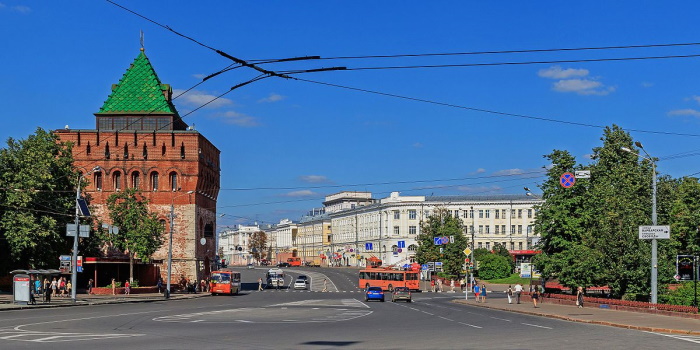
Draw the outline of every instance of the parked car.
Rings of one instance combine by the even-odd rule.
[[[281,262],[276,265],[279,267],[289,267],[291,266],[290,263],[286,262]]]
[[[365,301],[374,300],[380,300],[381,302],[385,302],[384,293],[381,287],[370,287],[366,289],[365,297]]]
[[[307,281],[303,279],[297,278],[294,283],[294,289],[307,289]]]
[[[260,260],[260,265],[265,266],[269,266],[270,264],[271,263],[267,260],[265,259],[261,259],[263,260]]]
[[[410,290],[406,287],[395,287],[392,294],[392,302],[396,302],[398,300],[404,300],[407,302],[412,302],[412,298]]]
[[[247,263],[247,268],[249,269],[253,269],[254,267],[255,266],[251,263],[249,263],[248,265]]]

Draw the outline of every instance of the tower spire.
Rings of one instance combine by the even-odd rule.
[[[144,44],[144,34],[142,30],[140,30],[140,47],[141,45],[140,51],[145,51]]]

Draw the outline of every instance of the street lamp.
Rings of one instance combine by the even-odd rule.
[[[71,298],[73,302],[76,302],[77,278],[77,267],[78,245],[79,238],[80,232],[80,224],[79,220],[81,211],[80,204],[81,182],[84,177],[89,174],[95,172],[100,172],[101,170],[100,166],[95,166],[92,170],[83,175],[84,174],[79,174],[77,184],[76,198],[75,209],[75,221],[76,231],[74,237],[73,247],[73,251],[71,263],[72,266],[71,271],[71,282],[72,286],[71,291]]]
[[[649,161],[652,165],[653,176],[652,181],[652,225],[657,226],[656,196],[657,192],[656,164],[653,158],[647,152],[644,148],[641,142],[637,141],[634,144],[646,154],[646,157],[635,152],[629,148],[625,147],[621,147],[621,150],[638,156]],[[657,277],[658,273],[657,266],[657,238],[652,239],[651,266],[651,303],[656,304],[657,302]]]
[[[174,200],[180,196],[189,195],[195,192],[191,190],[185,193],[186,194],[181,194],[177,196],[172,197],[171,201],[170,220],[169,244],[168,255],[167,283],[165,295],[165,299],[169,299],[171,291],[171,283],[172,261],[172,246],[173,242],[174,220],[175,215],[174,210]]]

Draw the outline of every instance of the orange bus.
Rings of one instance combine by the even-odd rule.
[[[380,287],[384,290],[393,291],[394,287],[406,287],[412,290],[419,290],[419,273],[415,271],[394,270],[377,268],[371,268],[369,269],[364,269],[359,272],[359,288]]]
[[[212,295],[223,294],[234,295],[239,293],[241,286],[241,276],[240,272],[237,272],[227,268],[211,272],[211,277],[209,289]]]
[[[287,258],[287,263],[292,267],[297,266],[301,266],[301,259],[298,257]]]

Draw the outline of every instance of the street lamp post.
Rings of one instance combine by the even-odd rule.
[[[657,211],[656,206],[657,187],[656,168],[656,164],[654,160],[644,148],[641,142],[637,141],[634,144],[646,154],[646,157],[639,154],[626,147],[622,147],[621,150],[638,156],[649,161],[652,165],[653,178],[652,179],[652,225],[657,226]],[[658,273],[657,242],[657,238],[652,239],[651,264],[651,304],[657,304],[657,279]]]
[[[189,195],[195,192],[193,191],[189,191],[184,194],[179,195],[175,196],[171,199],[170,221],[169,243],[168,256],[167,283],[165,295],[166,300],[170,297],[171,289],[171,284],[172,262],[172,252],[174,224],[175,213],[174,212],[174,200],[179,197],[185,195]]]
[[[79,238],[80,232],[80,222],[79,220],[81,211],[79,203],[81,191],[81,180],[85,177],[81,173],[78,177],[77,185],[75,209],[75,222],[76,230],[73,243],[73,247],[71,263],[71,298],[73,302],[76,302],[77,278],[77,267],[78,245]],[[101,170],[100,166],[96,166],[91,170],[84,175],[87,175],[93,172],[100,172]]]

